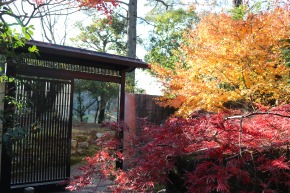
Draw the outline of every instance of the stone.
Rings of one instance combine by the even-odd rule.
[[[28,187],[24,189],[24,193],[34,193],[34,188],[32,187]]]
[[[76,150],[71,150],[71,154],[75,154],[76,152]]]
[[[91,136],[89,135],[85,136],[87,137],[87,141],[90,141],[91,140]]]
[[[166,189],[162,189],[163,190],[160,190],[156,193],[166,193]]]
[[[80,142],[78,145],[78,147],[84,149],[88,149],[89,145],[87,142]]]
[[[111,135],[115,134],[111,131],[107,131],[103,134],[105,134],[106,132]]]
[[[71,140],[71,148],[75,149],[77,146],[78,142],[75,140]]]
[[[91,140],[91,136],[88,134],[86,135],[80,135],[76,137],[80,140],[78,141],[87,141],[87,142]]]
[[[97,133],[96,136],[97,137],[99,138],[103,136],[105,134],[101,133]]]

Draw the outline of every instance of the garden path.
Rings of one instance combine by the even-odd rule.
[[[97,193],[109,193],[112,192],[107,189],[108,186],[113,184],[113,182],[112,181],[108,181],[102,184],[100,181],[96,180],[93,184],[85,188],[78,193],[88,193],[92,192]],[[34,193],[63,193],[67,192],[68,193],[77,193],[79,192],[75,190],[70,192],[65,190],[64,188],[63,190],[57,189],[54,190],[50,189],[45,190],[43,189],[35,189]],[[73,175],[77,173],[77,167],[72,167],[71,170],[71,175]],[[92,188],[95,188],[97,185],[98,189],[97,192],[92,191]]]

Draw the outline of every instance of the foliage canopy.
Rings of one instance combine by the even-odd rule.
[[[161,99],[161,104],[172,106],[179,109],[179,113],[185,116],[189,115],[195,110],[200,109],[204,109],[212,111],[217,111],[222,108],[225,102],[232,101],[244,100],[252,104],[259,103],[265,105],[276,103],[285,103],[289,102],[288,72],[280,56],[281,48],[285,43],[279,41],[289,36],[289,8],[277,6],[271,10],[254,13],[249,12],[245,19],[233,19],[231,14],[222,12],[217,14],[211,13],[202,16],[198,25],[183,35],[187,42],[182,47],[182,55],[185,59],[187,68],[183,67],[184,63],[176,62],[176,71],[169,70],[153,64],[153,68],[165,87],[165,95]]]

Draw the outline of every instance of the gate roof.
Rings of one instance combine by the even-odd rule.
[[[83,49],[72,47],[54,44],[37,41],[32,41],[26,42],[26,46],[18,49],[22,51],[27,51],[27,48],[34,45],[37,47],[41,56],[39,59],[44,60],[74,64],[85,66],[105,68],[115,70],[125,70],[126,72],[130,72],[137,68],[149,68],[148,64],[139,59],[127,57],[111,54],[100,52]]]

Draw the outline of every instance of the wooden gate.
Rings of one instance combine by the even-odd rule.
[[[27,100],[28,104],[27,108],[10,108],[8,102],[4,102],[4,109],[7,113],[17,115],[20,126],[29,126],[29,131],[30,135],[25,139],[31,143],[28,144],[23,141],[6,146],[2,145],[1,159],[0,184],[0,193],[9,193],[12,188],[16,187],[35,186],[31,184],[39,183],[40,184],[49,183],[53,184],[70,176],[70,147],[71,127],[73,96],[73,78],[119,83],[119,97],[120,101],[119,105],[118,120],[124,120],[125,88],[125,72],[132,72],[136,67],[145,68],[149,68],[147,64],[137,59],[65,46],[35,41],[28,41],[24,47],[18,47],[15,51],[20,54],[27,53],[29,46],[37,46],[41,57],[31,58],[24,58],[20,61],[12,60],[7,60],[6,76],[11,77],[17,77],[22,76],[23,81],[18,83],[18,87],[12,82],[6,82],[5,96],[16,98],[16,101]],[[2,134],[6,134],[8,128],[16,128],[10,123],[3,127]],[[36,134],[32,132],[35,128],[34,123],[42,127],[42,131]],[[117,167],[122,168],[122,162],[117,162]],[[123,139],[123,134],[121,131],[118,136]],[[8,155],[10,151],[15,155],[12,157]]]
[[[11,178],[11,186],[35,183],[39,183],[62,180],[68,179],[70,176],[70,151],[71,129],[72,98],[73,92],[73,81],[67,81],[43,79],[33,79],[25,78],[16,83],[16,99],[18,102],[25,101],[27,105],[23,107],[16,108],[15,113],[20,127],[24,127],[29,126],[28,131],[29,135],[23,140],[14,144],[12,147]],[[34,132],[34,131],[40,127],[40,132]]]

